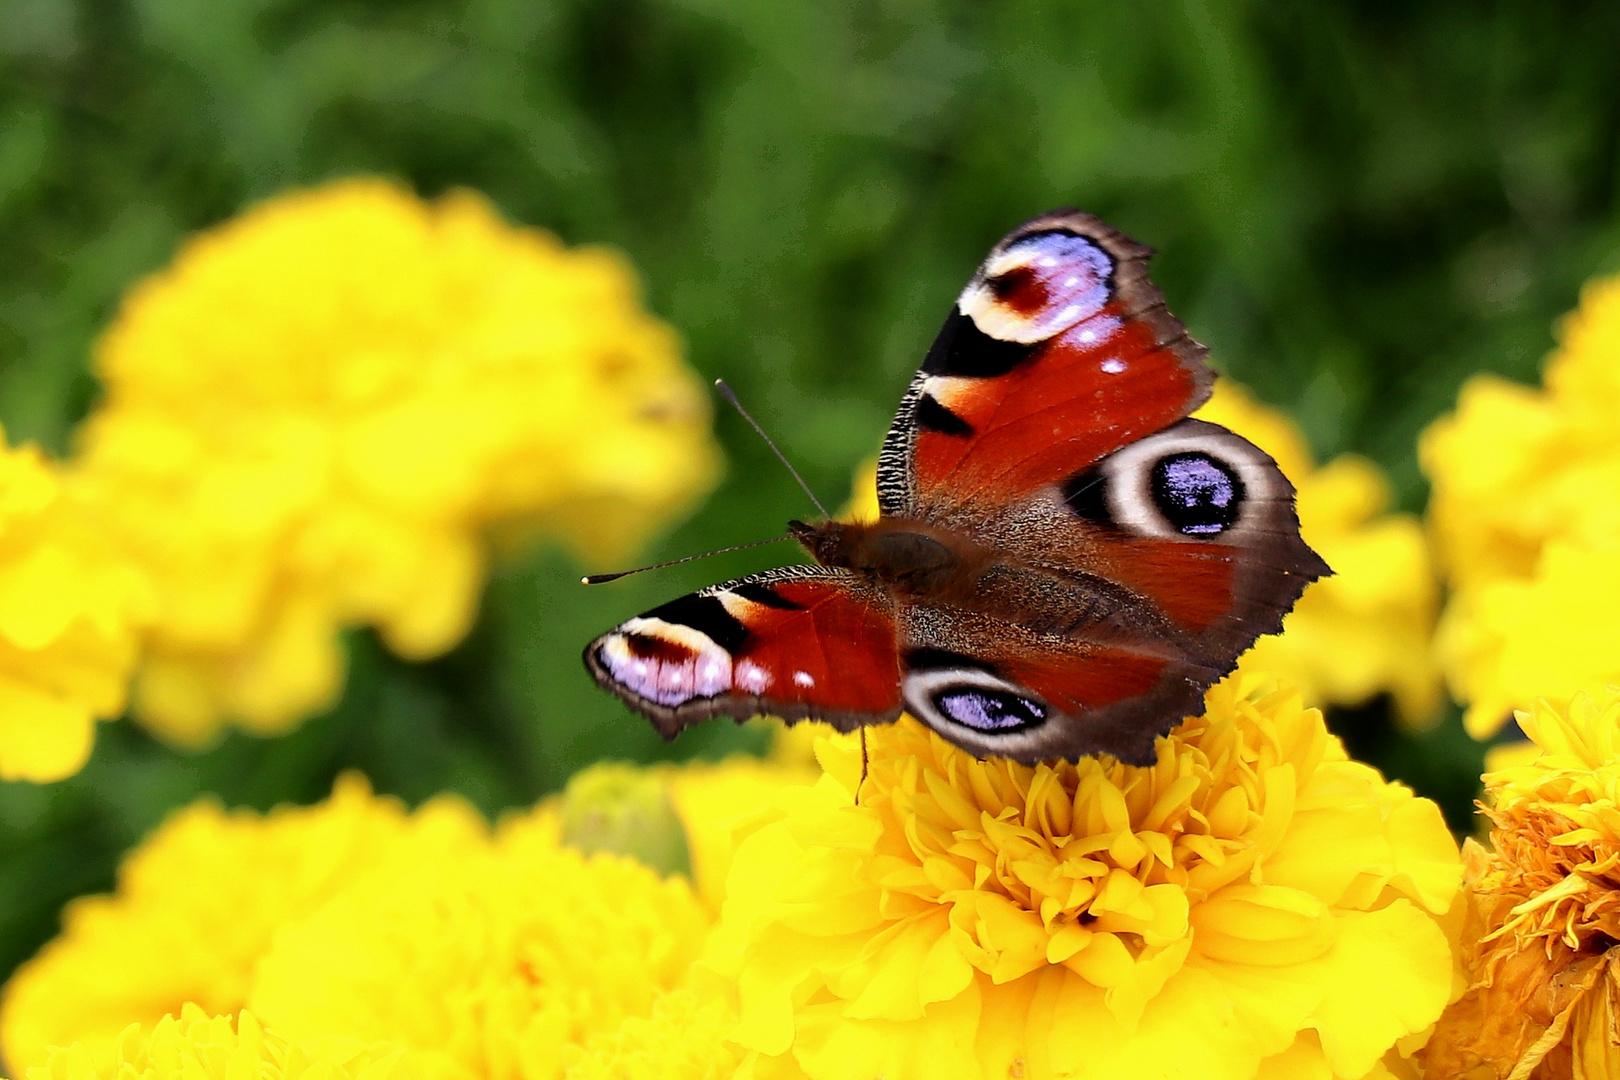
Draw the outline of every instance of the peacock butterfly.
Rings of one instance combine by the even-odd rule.
[[[904,709],[971,754],[1034,761],[1104,753],[1137,765],[1155,760],[1155,738],[1201,708],[1203,694],[1261,634],[1275,632],[1307,584],[1331,571],[1300,536],[1292,486],[1268,455],[1226,428],[1188,418],[1209,395],[1215,372],[1145,273],[1150,251],[1089,214],[1059,209],[1019,226],[994,247],[965,287],[901,402],[878,459],[878,521],[790,523],[790,530],[816,560],[719,584],[657,607],[589,643],[583,658],[595,680],[649,718],[668,739],[709,716],[815,718],[844,730],[893,721]]]

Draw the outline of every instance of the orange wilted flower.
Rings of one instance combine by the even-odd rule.
[[[1594,699],[1578,694],[1565,710],[1540,701],[1532,711],[1518,714],[1519,723],[1544,752],[1530,763],[1486,774],[1491,851],[1470,840],[1464,848],[1467,879],[1462,961],[1469,989],[1443,1016],[1426,1052],[1426,1076],[1451,1080],[1593,1080],[1620,1076],[1620,687]]]

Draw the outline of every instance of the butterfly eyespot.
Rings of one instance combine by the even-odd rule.
[[[1167,455],[1154,464],[1151,482],[1152,495],[1157,508],[1177,531],[1189,536],[1207,536],[1223,532],[1237,521],[1244,499],[1244,485],[1233,468],[1212,455],[1200,450]]]
[[[1031,344],[1045,340],[1100,312],[1113,295],[1115,260],[1092,239],[1061,228],[1030,233],[992,254],[958,299],[959,311],[971,317],[981,332],[998,341]]]
[[[1030,695],[1027,689],[983,668],[955,666],[932,667],[920,666],[949,660],[953,654],[932,650],[919,650],[905,658],[911,668],[902,681],[902,693],[909,711],[944,736],[976,749],[990,749],[1042,726],[1050,717],[1050,707]],[[962,657],[963,661],[972,663],[972,657]]]
[[[1039,724],[1046,719],[1046,710],[1031,699],[1005,691],[973,687],[951,687],[933,694],[932,702],[938,712],[953,722],[980,732],[1003,733],[1022,730]]]
[[[1191,418],[1123,448],[1097,464],[1073,474],[1058,485],[1058,493],[1069,512],[1104,529],[1117,529],[1143,536],[1228,543],[1247,526],[1257,507],[1293,495],[1272,460],[1254,445],[1227,430]]]

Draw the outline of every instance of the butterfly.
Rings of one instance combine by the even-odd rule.
[[[1188,417],[1209,396],[1215,373],[1145,272],[1152,252],[1089,214],[1064,208],[1021,224],[994,247],[964,288],[904,396],[881,449],[876,477],[880,516],[875,522],[790,522],[789,531],[815,559],[709,587],[632,618],[588,644],[583,659],[596,681],[650,719],[666,739],[710,716],[816,718],[844,731],[893,721],[905,710],[975,756],[1001,756],[1024,762],[1105,754],[1134,765],[1153,762],[1157,737],[1202,708],[1203,695],[1260,635],[1275,632],[1308,583],[1332,572],[1300,536],[1292,485],[1267,454],[1226,428]]]

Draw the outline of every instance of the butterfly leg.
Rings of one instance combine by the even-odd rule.
[[[866,727],[862,726],[859,730],[862,760],[861,772],[855,792],[854,801],[855,805],[859,805],[861,791],[868,774],[869,763],[866,732]]]

